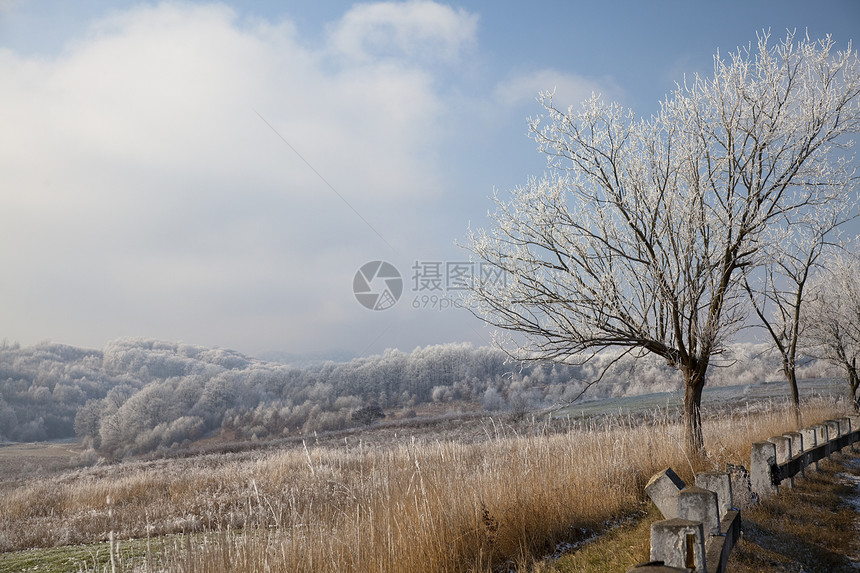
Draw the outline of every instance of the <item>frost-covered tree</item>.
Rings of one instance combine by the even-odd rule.
[[[809,297],[806,288],[811,276],[829,247],[834,247],[834,236],[839,227],[855,215],[856,198],[847,192],[834,198],[831,204],[822,206],[807,220],[790,221],[775,232],[764,248],[770,250],[771,254],[765,257],[757,278],[753,280],[749,276],[745,277],[745,285],[753,310],[781,358],[783,374],[788,382],[794,414],[798,425],[802,424],[797,379],[797,363],[801,349],[802,310]]]
[[[0,441],[3,441],[12,435],[18,425],[18,420],[15,410],[11,407],[0,396]]]
[[[480,261],[496,269],[495,280],[478,281],[473,287],[473,305],[484,319],[511,335],[502,343],[517,359],[585,362],[608,347],[620,347],[636,355],[655,353],[683,373],[685,447],[693,455],[704,448],[699,407],[711,357],[721,352],[746,317],[743,277],[760,266],[774,226],[804,218],[845,191],[851,176],[846,138],[860,130],[860,63],[854,50],[837,51],[832,40],[796,42],[792,33],[774,47],[762,33],[755,48],[740,49],[724,58],[716,54],[713,77],[697,76],[677,86],[662,103],[659,113],[649,119],[637,119],[618,105],[593,97],[578,110],[554,108],[551,94],[540,95],[546,114],[530,122],[530,132],[548,158],[548,174],[514,190],[510,199],[497,198],[490,229],[470,233],[471,249]]]
[[[849,395],[855,410],[860,411],[860,343],[860,260],[857,253],[845,253],[828,259],[824,265],[825,270],[815,277],[809,287],[811,295],[809,303],[804,306],[803,320],[804,326],[804,342],[809,353],[837,365],[844,371],[848,385]]]
[[[77,410],[74,421],[74,430],[77,437],[83,441],[88,439],[91,441],[90,445],[97,448],[100,444],[100,439],[99,432],[101,415],[104,408],[102,401],[98,400],[88,400],[84,405]]]

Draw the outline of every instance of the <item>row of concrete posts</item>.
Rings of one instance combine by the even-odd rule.
[[[646,486],[645,491],[665,518],[652,524],[651,535],[650,563],[641,565],[633,570],[637,573],[680,571],[723,571],[730,552],[740,535],[740,512],[733,505],[731,477],[728,473],[710,472],[696,474],[695,485],[688,487],[672,469],[668,468],[652,477]]]
[[[778,493],[779,487],[793,487],[795,475],[804,473],[809,465],[817,466],[820,460],[860,441],[860,417],[853,416],[824,422],[801,430],[770,438],[766,441],[753,443],[751,452],[750,473],[752,491],[761,498]]]
[[[672,469],[668,468],[652,477],[646,486],[645,491],[661,512],[665,520],[654,522],[651,528],[650,562],[631,569],[629,573],[658,573],[681,572],[725,573],[730,552],[740,537],[741,525],[739,509],[733,506],[732,479],[728,473],[710,472],[697,474],[694,486],[688,487]],[[854,416],[828,422],[752,444],[749,482],[752,500],[759,499],[778,493],[779,487],[793,487],[794,477],[822,459],[860,441],[860,417]]]

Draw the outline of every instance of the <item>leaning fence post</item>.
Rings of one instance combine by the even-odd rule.
[[[776,446],[770,442],[757,442],[752,444],[751,453],[750,474],[751,490],[761,498],[777,493],[778,489],[774,481],[773,469],[776,464]]]
[[[654,475],[645,486],[645,492],[658,508],[665,519],[670,519],[678,517],[677,501],[678,493],[686,487],[685,482],[670,468],[667,469]]]

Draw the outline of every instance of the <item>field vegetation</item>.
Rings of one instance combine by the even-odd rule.
[[[723,469],[726,463],[749,465],[749,443],[797,428],[787,402],[761,402],[756,406],[710,408],[705,417],[706,457],[691,464],[682,451],[682,429],[677,414],[656,410],[647,415],[549,419],[500,417],[470,418],[455,428],[424,428],[390,425],[343,437],[330,436],[290,447],[123,462],[69,470],[27,482],[6,482],[0,497],[0,548],[3,552],[106,541],[114,563],[89,557],[76,562],[75,569],[122,570],[221,571],[324,571],[433,572],[550,570],[554,554],[570,553],[609,530],[640,519],[648,507],[643,498],[643,485],[652,474],[670,465],[687,481],[695,470]],[[805,425],[838,415],[847,405],[828,399],[807,399],[803,414]],[[630,547],[609,558],[626,567],[642,559],[643,547]],[[0,561],[12,560],[18,553],[6,553]]]

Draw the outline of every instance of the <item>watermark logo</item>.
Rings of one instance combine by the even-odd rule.
[[[456,308],[465,308],[468,302],[463,296],[463,291],[467,291],[476,285],[493,285],[503,288],[506,284],[506,276],[503,270],[487,263],[475,263],[467,261],[415,261],[411,268],[411,290],[415,294],[411,302],[412,308],[439,311]],[[399,271],[390,263],[383,261],[373,261],[365,264],[358,270],[353,281],[353,291],[357,300],[366,308],[373,310],[385,310],[395,305],[403,293],[404,285]]]
[[[356,273],[353,280],[353,292],[359,303],[371,310],[385,310],[394,306],[402,294],[403,290],[403,280],[397,268],[385,261],[372,261],[362,265]]]

